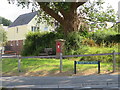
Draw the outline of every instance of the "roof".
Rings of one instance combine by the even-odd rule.
[[[37,14],[37,10],[36,12],[33,12],[20,15],[9,27],[15,27],[16,26],[28,24]]]

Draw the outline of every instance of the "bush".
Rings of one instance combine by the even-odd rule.
[[[55,43],[56,45],[55,40],[57,39],[61,39],[61,38],[66,40],[65,45],[65,54],[78,54],[82,53],[78,51],[79,48],[83,49],[84,46],[82,44],[82,39],[83,41],[84,37],[80,35],[80,32],[73,32],[68,34],[67,37],[64,37],[64,35],[59,33],[52,32],[48,33],[42,33],[38,32],[32,33],[33,32],[29,33],[26,37],[25,43],[22,53],[22,55],[26,56],[31,55],[40,55],[38,54],[43,53],[45,48],[53,48],[53,54],[55,54],[56,48]]]
[[[84,51],[84,54],[97,54],[108,53],[112,53],[114,49],[116,53],[117,52],[118,52],[117,48],[113,47],[112,48],[106,47],[88,47],[88,49],[85,53]],[[101,56],[90,56],[80,57],[80,60],[87,61],[95,61],[108,62],[114,62],[112,61],[113,57],[112,55],[103,55]],[[119,59],[117,55],[116,56],[116,60],[118,63],[118,59]]]
[[[119,32],[117,32],[112,28],[109,29],[99,30],[95,32],[93,32],[91,33],[89,38],[93,39],[94,40],[96,44],[101,45],[101,43],[104,43],[106,46],[111,43],[116,43],[120,42],[120,35],[117,33]]]
[[[30,32],[26,37],[25,44],[23,48],[22,54],[23,56],[36,55],[40,55],[38,54],[43,53],[45,48],[53,48],[53,54],[55,54],[55,40],[62,37],[62,36],[54,32],[50,32],[49,34],[49,32],[45,33],[36,32],[34,33]]]
[[[65,44],[66,42],[65,46],[65,50],[66,48],[65,52],[66,50],[65,54],[71,54],[69,55],[73,54],[71,55],[78,54],[82,53],[77,50],[82,49],[83,49],[82,40],[84,40],[84,38],[85,37],[81,36],[80,32],[71,32],[73,33],[69,33],[65,39],[66,40]]]

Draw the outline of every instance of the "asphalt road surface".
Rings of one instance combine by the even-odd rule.
[[[59,90],[59,88],[66,88],[65,90],[67,90],[67,88],[75,88],[73,89],[76,90],[87,90],[89,88],[105,88],[107,89],[103,89],[106,90],[108,89],[106,88],[110,88],[108,90],[116,90],[120,90],[119,83],[120,85],[119,78],[120,80],[120,75],[89,75],[87,76],[73,76],[67,77],[69,76],[63,77],[24,77],[20,76],[6,77],[1,77],[0,80],[2,84],[1,83],[1,87],[10,88],[57,88],[55,89]],[[42,90],[44,89],[40,89],[38,90]],[[83,88],[85,89],[82,89]],[[110,89],[111,88],[113,89]]]

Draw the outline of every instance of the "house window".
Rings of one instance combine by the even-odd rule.
[[[18,26],[16,32],[17,34],[18,32]]]
[[[33,32],[34,32],[38,31],[39,27],[33,26],[31,28],[32,33]]]
[[[44,30],[47,31],[48,29],[47,25],[45,28],[44,26]]]
[[[32,25],[31,29],[32,33],[34,31],[34,27]]]

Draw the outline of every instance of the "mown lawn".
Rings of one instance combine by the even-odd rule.
[[[71,59],[63,59],[63,71],[61,74],[59,71],[59,61],[60,63],[59,59],[38,59],[35,58],[31,59],[22,59],[21,62],[21,72],[18,72],[18,60],[16,59],[3,59],[2,62],[2,72],[3,76],[14,76],[18,75],[17,76],[21,75],[26,76],[73,76],[74,74],[74,61]],[[97,74],[97,64],[80,64],[78,65],[77,66],[77,74],[75,75],[82,75]],[[112,63],[103,63],[102,61],[101,66],[101,74],[109,73],[112,72]]]

